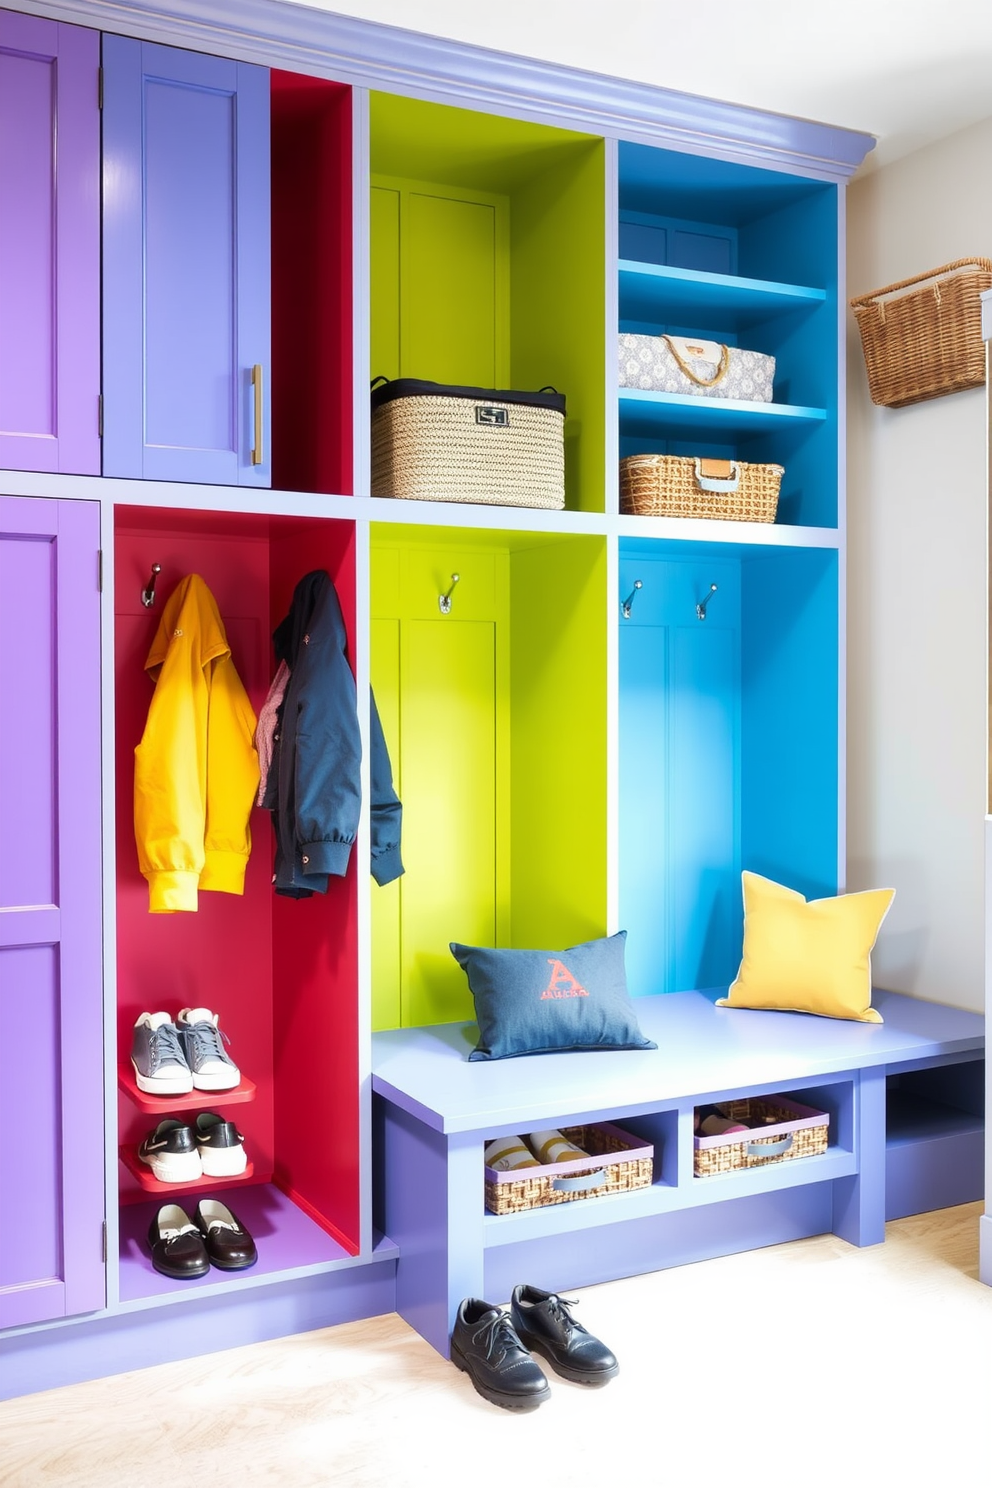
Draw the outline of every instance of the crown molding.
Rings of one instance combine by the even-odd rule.
[[[32,14],[334,79],[349,83],[511,113],[615,137],[672,145],[701,153],[727,155],[771,166],[784,166],[839,181],[851,177],[875,142],[867,134],[530,59],[278,0],[177,0],[165,4],[142,0],[22,0],[15,8]]]

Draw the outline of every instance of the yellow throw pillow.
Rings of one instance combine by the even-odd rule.
[[[887,888],[806,902],[801,894],[746,870],[742,875],[745,916],[743,954],[740,970],[726,998],[718,1000],[718,1006],[797,1011],[871,1023],[882,1023],[881,1015],[871,1007],[870,954],[895,892]]]

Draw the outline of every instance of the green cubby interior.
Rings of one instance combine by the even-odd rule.
[[[381,1028],[471,1019],[473,1006],[466,978],[449,952],[449,942],[560,949],[606,932],[606,555],[604,538],[373,525],[371,555],[372,681],[404,810],[402,879],[374,892],[372,911],[373,1027]],[[438,604],[458,573],[448,615]]]
[[[420,378],[446,384],[525,390],[551,386],[566,396],[566,504],[571,509],[603,511],[605,502],[605,149],[603,140],[550,126],[374,92],[370,99],[371,233],[371,376]]]

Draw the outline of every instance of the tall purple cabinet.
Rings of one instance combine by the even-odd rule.
[[[269,486],[271,465],[268,429],[270,356],[269,171],[269,70],[114,35],[104,36],[104,475]]]
[[[88,29],[0,10],[0,468],[96,475],[100,470],[99,406],[100,384],[100,122],[98,102],[99,34]]]
[[[0,1131],[0,1327],[11,1327],[94,1310],[105,1305],[101,853],[99,503],[0,497],[0,859]]]

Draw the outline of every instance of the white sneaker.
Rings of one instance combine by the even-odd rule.
[[[199,1090],[218,1091],[235,1088],[241,1081],[240,1071],[223,1048],[226,1037],[219,1029],[219,1016],[202,1007],[182,1009],[177,1018],[178,1036],[192,1076],[192,1087]]]
[[[176,1028],[167,1012],[143,1013],[137,1019],[133,1029],[131,1059],[138,1089],[146,1093],[173,1095],[189,1093],[194,1089],[193,1077]]]

